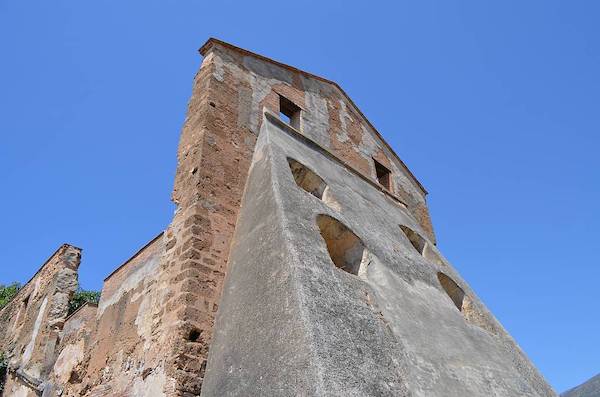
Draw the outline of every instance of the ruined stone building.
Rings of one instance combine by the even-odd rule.
[[[426,201],[426,190],[338,84],[211,38],[200,50],[204,60],[196,78],[178,150],[178,162],[172,197],[177,206],[171,225],[105,278],[99,305],[86,305],[67,317],[68,300],[76,289],[81,250],[68,244],[60,247],[0,313],[0,349],[10,360],[4,396],[412,396],[416,397],[515,396],[557,396],[535,367],[453,267],[438,250]]]

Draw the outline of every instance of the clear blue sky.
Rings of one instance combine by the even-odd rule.
[[[211,35],[339,82],[429,190],[429,202],[440,247],[559,392],[600,372],[599,262],[598,257],[600,182],[600,1],[396,1],[375,6],[373,2],[328,1],[313,2],[156,1],[52,1],[0,0],[0,211],[0,281],[26,281],[60,244],[66,241],[85,249],[80,275],[83,288],[100,289],[103,278],[169,223],[174,208],[169,199],[176,162],[176,148],[190,93],[192,80],[201,60],[196,49]]]

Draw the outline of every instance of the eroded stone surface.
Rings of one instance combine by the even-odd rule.
[[[244,199],[230,259],[230,268],[218,317],[202,396],[238,395],[439,396],[556,396],[552,390],[502,327],[489,312],[452,266],[436,251],[436,262],[422,256],[424,241],[419,252],[403,234],[399,225],[407,225],[421,234],[427,235],[412,212],[395,205],[363,178],[348,172],[345,166],[317,147],[308,145],[291,129],[267,114],[264,122]],[[341,257],[353,258],[355,244],[341,237],[332,243],[323,233],[320,221],[324,215],[345,224],[360,240],[370,255],[365,278],[342,270],[337,263]],[[339,200],[339,208],[333,208],[297,185],[287,163],[289,156],[308,167],[323,179]],[[460,311],[466,298],[477,308],[493,333],[470,322]],[[460,305],[452,299],[457,293],[444,287],[437,275],[442,271],[451,277],[460,296]]]
[[[46,262],[34,276],[0,312],[0,351],[4,352],[9,361],[9,369],[4,394],[22,396],[36,395],[42,383],[52,369],[57,354],[56,347],[59,341],[59,335],[68,313],[68,301],[77,288],[77,271],[80,261],[80,249],[66,244],[58,249]]]

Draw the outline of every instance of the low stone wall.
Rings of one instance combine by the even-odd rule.
[[[161,347],[152,341],[153,334],[161,323],[161,314],[156,303],[166,291],[158,288],[155,278],[165,251],[162,232],[105,279],[99,304],[85,304],[68,316],[69,302],[77,287],[77,272],[80,261],[80,249],[64,244],[52,255],[32,278],[0,312],[0,350],[8,357],[9,365],[3,396],[49,396],[162,395],[165,377],[162,372]],[[148,356],[161,365],[146,368],[145,362]]]
[[[146,367],[146,356],[154,353],[150,348],[154,345],[150,342],[154,328],[159,324],[160,317],[153,311],[156,307],[154,300],[159,298],[155,279],[157,270],[164,252],[163,234],[161,233],[115,271],[105,280],[100,301],[92,319],[90,313],[83,313],[68,322],[85,322],[93,335],[79,332],[72,335],[70,343],[65,345],[61,354],[65,359],[64,363],[57,361],[55,368],[56,379],[61,382],[67,379],[67,383],[60,383],[64,389],[62,396],[81,395],[143,395],[135,388],[141,388],[145,381],[151,383],[155,376],[161,387],[156,391],[162,393],[160,369]],[[151,384],[143,387],[152,390]]]

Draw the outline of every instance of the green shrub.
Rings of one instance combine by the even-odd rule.
[[[17,293],[19,290],[21,286],[20,284],[15,282],[11,284],[7,285],[0,284],[0,309],[6,305]]]
[[[69,303],[69,310],[68,315],[74,312],[80,307],[86,303],[93,303],[98,304],[100,296],[100,291],[90,291],[86,290],[78,289],[74,294]]]

